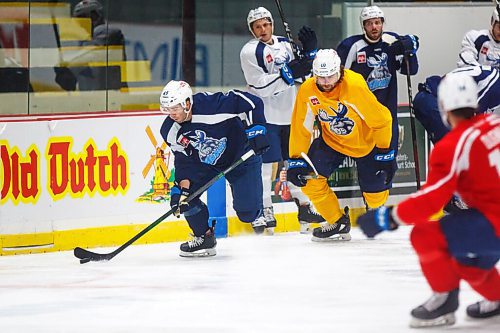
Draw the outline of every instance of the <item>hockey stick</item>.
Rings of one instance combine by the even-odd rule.
[[[177,210],[178,206],[175,206],[168,211],[121,246],[112,252],[102,254],[89,251],[79,247],[74,248],[74,255],[80,259],[80,263],[83,264],[92,261],[109,261],[118,254],[156,226]],[[250,150],[226,169],[210,180],[196,191],[188,196],[183,202],[188,203],[203,193],[213,184],[228,173],[255,154],[254,150]]]
[[[420,172],[417,143],[416,136],[416,131],[414,111],[413,107],[412,88],[410,73],[409,55],[405,51],[404,58],[406,64],[407,74],[406,72],[407,84],[408,97],[410,116],[411,131],[413,148],[413,153],[415,164],[415,169],[416,185],[418,191],[421,187]]]
[[[291,31],[287,22],[285,18],[283,9],[282,8],[280,0],[275,0],[284,28],[286,36],[291,44],[292,48],[295,58],[300,59],[303,57],[303,56],[300,49],[296,43],[294,41]]]

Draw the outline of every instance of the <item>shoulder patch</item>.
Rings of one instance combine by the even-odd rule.
[[[312,105],[318,105],[320,104],[319,100],[316,96],[313,96],[309,97],[309,98]]]
[[[360,52],[357,52],[357,63],[366,63],[366,52],[364,51]]]

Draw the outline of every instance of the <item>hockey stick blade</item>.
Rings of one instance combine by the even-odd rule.
[[[80,261],[81,265],[90,261],[105,261],[109,260],[114,256],[113,253],[107,254],[101,254],[89,251],[79,247],[74,248],[74,256],[81,260]]]
[[[101,254],[89,251],[79,247],[74,248],[74,255],[79,259],[81,264],[83,264],[92,261],[109,261],[152,229],[171,215],[177,210],[177,206],[171,207],[171,209],[145,228],[114,251],[105,254]],[[218,174],[190,195],[184,200],[181,202],[189,202],[199,196],[218,180],[237,167],[246,160],[255,155],[255,151],[251,150],[244,154],[228,168]]]

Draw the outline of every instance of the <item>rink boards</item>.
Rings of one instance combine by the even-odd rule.
[[[116,246],[122,244],[169,210],[170,191],[174,179],[173,156],[162,140],[159,130],[165,116],[158,112],[135,112],[76,114],[62,114],[55,116],[7,116],[0,119],[0,255],[70,250],[77,246],[84,247]],[[239,221],[231,207],[230,189],[224,180],[215,184],[202,198],[209,203],[211,219],[217,221],[217,234],[222,237],[252,232],[252,227]],[[352,218],[364,211],[352,163],[348,161],[330,179],[330,184],[336,191],[343,205],[350,205]],[[414,190],[415,180],[412,160],[410,133],[403,131],[400,166],[389,203],[394,203]],[[136,243],[153,243],[186,240],[190,231],[185,221],[170,216]],[[295,203],[281,202],[279,190],[273,196],[278,223],[277,232],[299,231]],[[425,177],[424,167],[428,148],[424,141],[424,135],[419,135],[421,174]],[[405,113],[400,121],[405,127]]]

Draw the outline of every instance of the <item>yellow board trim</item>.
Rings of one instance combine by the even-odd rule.
[[[9,255],[41,253],[72,250],[76,247],[88,248],[103,247],[115,247],[123,244],[150,224],[138,224],[136,225],[111,226],[49,232],[45,233],[10,235],[0,235],[0,256]],[[187,240],[191,231],[185,220],[161,223],[133,244],[148,244],[168,242],[179,242]],[[277,224],[274,232],[298,232],[300,228],[295,211],[290,213],[276,214]],[[254,234],[250,223],[243,223],[236,217],[228,217],[228,237],[246,234]],[[365,208],[355,208],[350,210],[351,222],[354,227],[356,217],[365,212]],[[317,228],[320,224],[313,224]]]

